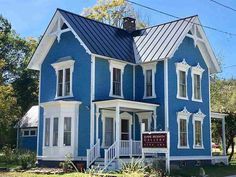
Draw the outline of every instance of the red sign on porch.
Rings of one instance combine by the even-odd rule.
[[[156,133],[142,133],[142,147],[145,148],[167,148],[167,133],[160,133],[154,132]]]

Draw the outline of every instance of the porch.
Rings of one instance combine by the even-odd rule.
[[[141,135],[141,127],[142,122],[145,126],[145,131],[157,130],[156,114],[157,104],[146,103],[142,102],[133,101],[117,99],[114,100],[98,101],[94,102],[95,110],[95,123],[94,130],[95,128],[94,136],[95,142],[87,152],[87,166],[89,167],[98,157],[104,156],[104,169],[108,167],[114,160],[120,157],[141,157],[142,152],[141,147],[141,138],[135,138],[136,133],[139,133]],[[135,127],[137,124],[135,121],[135,117],[138,117],[138,124],[140,132],[135,132],[137,131]],[[99,122],[102,122],[102,126],[99,126]],[[102,130],[102,135],[99,133]]]

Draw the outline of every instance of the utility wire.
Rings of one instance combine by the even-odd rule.
[[[235,65],[231,65],[229,66],[223,67],[224,69],[234,67],[236,67],[236,63]]]
[[[139,3],[129,0],[124,0],[135,5],[151,10],[164,15],[177,19],[181,19],[183,18],[181,18],[177,16],[163,11],[156,9],[153,8]],[[211,30],[216,31],[220,33],[222,33],[232,36],[236,36],[236,33],[233,33],[221,30],[214,27],[210,27],[210,26],[203,25],[196,23],[190,21],[186,19],[183,19],[185,21],[189,22],[196,25],[206,28]]]
[[[208,0],[223,7],[231,10],[236,12],[236,9],[233,8],[227,5],[225,5],[217,1],[213,0]]]

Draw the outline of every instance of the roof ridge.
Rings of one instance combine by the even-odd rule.
[[[198,15],[194,15],[186,17],[171,21],[162,23],[148,27],[136,30],[133,32],[138,31],[145,30],[150,28],[157,27],[162,25],[166,25],[166,24],[175,22],[187,19],[188,18],[198,17]]]
[[[64,12],[72,14],[78,16],[87,20],[94,21],[94,22],[102,24],[107,26],[121,30],[126,32],[129,33],[127,30],[114,26],[103,22],[101,22],[97,20],[92,19],[78,14],[73,12],[69,11],[59,8],[56,9],[59,11],[64,11]]]

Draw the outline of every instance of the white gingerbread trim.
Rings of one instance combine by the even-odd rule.
[[[179,99],[183,99],[188,100],[188,86],[187,81],[188,71],[190,67],[190,64],[189,66],[184,58],[182,61],[182,62],[175,63],[176,67],[177,81],[177,96],[175,96]],[[186,84],[186,97],[184,97],[180,96],[179,80],[180,75],[179,77],[180,70],[181,71],[185,72],[185,76],[186,76],[185,80]]]
[[[202,74],[205,70],[201,67],[199,63],[195,66],[193,67],[191,67],[192,86],[192,101],[202,102],[202,87],[201,89],[202,83],[201,85],[202,78]],[[195,93],[195,89],[196,89],[194,86],[194,75],[199,75],[200,77],[200,94],[199,92],[200,96],[200,99],[196,99],[194,93]]]
[[[126,65],[126,63],[114,61],[115,60],[109,60],[110,77],[110,89],[109,96],[112,97],[118,98],[122,98],[124,97],[123,94],[123,78],[124,68]],[[121,93],[120,97],[119,95],[114,95],[113,92],[113,68],[116,68],[121,70]]]
[[[190,117],[192,113],[189,112],[186,108],[185,106],[184,109],[182,111],[178,112],[177,113],[178,132],[178,144],[177,148],[180,149],[189,149],[189,146],[188,133],[189,135],[188,131],[188,127],[189,117]],[[186,124],[187,138],[187,146],[181,146],[180,143],[180,120],[182,119],[186,120]]]
[[[148,121],[148,131],[152,130],[151,129],[152,117],[153,112],[143,112],[141,113],[136,113],[136,114],[138,117],[140,125],[140,130],[141,132],[141,127],[142,121],[143,119],[147,119]]]
[[[200,109],[199,110],[198,112],[193,114],[192,122],[193,126],[193,149],[204,149],[203,138],[203,121],[206,115],[202,113]],[[201,146],[196,145],[195,142],[195,137],[196,139],[195,134],[195,123],[196,121],[200,121],[201,123]]]
[[[156,98],[155,87],[155,80],[156,68],[157,62],[151,62],[153,63],[149,63],[143,64],[141,65],[143,70],[144,80],[144,94],[143,99],[145,99]],[[152,96],[147,96],[146,83],[146,74],[147,70],[152,70]]]

